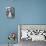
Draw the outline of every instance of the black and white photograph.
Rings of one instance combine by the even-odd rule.
[[[6,7],[6,16],[9,18],[14,18],[15,16],[15,8],[13,7]]]
[[[45,45],[46,41],[46,25],[35,25],[25,24],[21,24],[19,25],[18,26],[18,30],[19,36],[18,34],[20,46],[29,46],[33,45],[34,46],[35,43],[37,46],[38,46],[38,43],[40,46],[40,42],[42,46],[44,42]]]

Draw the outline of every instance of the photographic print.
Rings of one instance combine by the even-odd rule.
[[[14,18],[15,16],[15,8],[13,7],[6,7],[6,16],[9,18]]]
[[[23,46],[28,44],[30,46],[32,42],[33,43],[36,42],[34,43],[38,42],[36,43],[40,42],[38,43],[46,42],[46,25],[35,25],[25,24],[21,24],[19,25],[18,26],[18,32],[19,36],[18,34],[20,45],[20,46],[24,45]]]

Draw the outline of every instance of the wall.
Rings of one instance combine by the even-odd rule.
[[[46,0],[15,0],[12,2],[9,1],[11,0],[0,0],[0,44],[4,43],[2,44],[7,43],[8,43],[8,41],[7,37],[10,31],[11,32],[18,32],[17,29],[17,24],[46,24]],[[13,19],[8,19],[5,14],[5,7],[7,7],[8,6],[14,6],[15,8],[16,13],[15,14],[15,18]],[[16,41],[17,43],[17,40]]]
[[[24,24],[46,24],[46,20],[45,22],[46,16],[46,0],[18,0],[20,1],[17,0],[16,3],[16,15],[19,15],[18,16],[20,21],[19,22],[19,23]],[[19,14],[17,14],[17,13],[18,13]]]

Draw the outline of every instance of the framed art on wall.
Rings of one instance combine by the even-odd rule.
[[[33,25],[29,24],[31,25],[27,24],[29,25],[25,24],[21,24],[19,25],[18,26],[18,33],[19,35],[18,36],[20,40],[19,39],[19,43],[21,40],[25,40],[38,41],[46,41],[46,25]]]
[[[15,8],[13,7],[6,7],[6,16],[9,18],[14,18],[15,16]]]

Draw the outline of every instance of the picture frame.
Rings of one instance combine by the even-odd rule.
[[[14,18],[15,16],[15,8],[13,7],[6,7],[6,16],[9,18]]]

